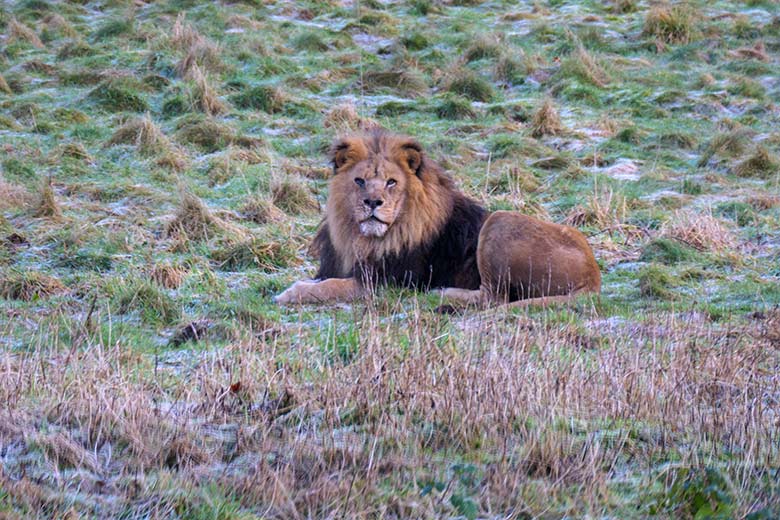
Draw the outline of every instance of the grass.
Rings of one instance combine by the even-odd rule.
[[[776,6],[767,0],[560,2],[354,2],[146,2],[25,0],[0,6],[0,447],[0,518],[774,518],[780,516],[776,403],[780,398],[778,344],[778,155]],[[496,309],[444,315],[433,312],[441,303],[437,294],[387,288],[353,304],[282,309],[271,298],[295,281],[316,275],[316,260],[306,251],[320,223],[333,168],[327,153],[335,137],[380,126],[413,135],[466,193],[492,210],[512,210],[578,228],[592,245],[602,273],[602,294],[546,309]]]

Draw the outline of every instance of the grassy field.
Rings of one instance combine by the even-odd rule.
[[[524,2],[464,0],[250,2],[27,0],[0,5],[0,518],[285,518],[584,518],[767,519],[780,517],[780,23],[777,0],[654,2],[641,0]],[[433,295],[381,289],[371,301],[330,307],[278,308],[270,297],[316,269],[306,250],[321,216],[330,168],[325,152],[337,134],[378,124],[417,137],[466,192],[492,209],[513,209],[577,227],[587,235],[603,271],[603,294],[562,308],[438,315]]]

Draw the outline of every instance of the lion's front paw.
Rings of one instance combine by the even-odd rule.
[[[313,281],[297,281],[287,289],[273,298],[274,302],[280,305],[301,304],[310,302],[310,288],[317,283]]]

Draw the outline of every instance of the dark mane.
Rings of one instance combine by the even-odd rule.
[[[332,244],[326,221],[321,223],[310,249],[311,253],[319,257],[320,266],[317,279],[355,277],[363,283],[399,285],[423,289],[439,287],[458,287],[466,289],[479,289],[480,277],[477,266],[476,255],[479,232],[487,215],[486,210],[475,201],[459,193],[455,193],[451,215],[438,235],[416,248],[372,262],[355,264],[349,272],[343,272],[341,259]]]

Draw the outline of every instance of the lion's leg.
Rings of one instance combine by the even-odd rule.
[[[444,299],[465,305],[480,305],[487,301],[486,295],[480,290],[472,290],[456,288],[446,288],[441,290],[441,295]]]
[[[282,305],[288,305],[314,303],[327,303],[351,301],[361,296],[364,291],[355,278],[330,278],[320,281],[306,280],[297,282],[274,298],[275,302]]]

